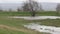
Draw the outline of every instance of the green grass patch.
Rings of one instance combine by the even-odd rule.
[[[35,23],[38,23],[42,25],[53,26],[60,27],[60,19],[46,19],[42,20],[34,20]]]
[[[0,28],[0,34],[27,34],[29,33],[19,31],[15,31],[6,29]]]
[[[0,16],[31,16],[32,12],[30,12],[24,11],[26,12],[22,11],[24,12],[0,12]],[[42,11],[40,12],[36,12],[36,16],[58,16],[57,12],[55,11],[44,11],[46,12]],[[60,16],[60,13],[59,14]]]

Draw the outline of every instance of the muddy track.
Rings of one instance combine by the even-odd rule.
[[[21,30],[15,27],[11,27],[6,25],[0,25],[0,28],[8,29],[13,30],[21,31]]]
[[[36,33],[33,33],[37,31],[33,31],[28,29],[21,28],[13,27],[5,25],[0,25],[0,28],[11,30],[18,31],[24,32],[32,34],[32,33],[34,34]]]

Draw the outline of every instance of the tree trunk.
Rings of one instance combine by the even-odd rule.
[[[35,17],[35,11],[32,11],[32,17]]]

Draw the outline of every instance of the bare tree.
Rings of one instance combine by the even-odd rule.
[[[56,9],[58,17],[59,16],[60,10],[60,3],[58,3]]]
[[[29,11],[29,8],[28,3],[24,3],[23,10],[25,11]]]
[[[17,11],[20,12],[22,10],[19,8],[17,8]]]
[[[28,3],[25,3],[23,7],[23,10],[28,11],[30,11],[31,12],[33,17],[35,16],[35,12],[37,11],[38,7],[38,3],[32,0],[28,0]]]

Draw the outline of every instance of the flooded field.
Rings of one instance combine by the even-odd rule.
[[[32,29],[40,32],[44,32],[54,34],[60,34],[60,27],[49,26],[41,25],[33,23],[29,23],[31,24],[25,25],[23,26],[29,29]]]
[[[50,26],[42,25],[34,23],[31,23],[23,26],[29,29],[35,30],[40,32],[44,32],[54,34],[60,34],[60,27]],[[12,18],[22,18],[26,20],[35,20],[42,19],[40,20],[45,19],[60,19],[60,17],[58,16],[41,16],[31,17],[27,16],[29,17],[25,16],[24,17],[20,16],[15,16],[13,17],[9,17]]]

